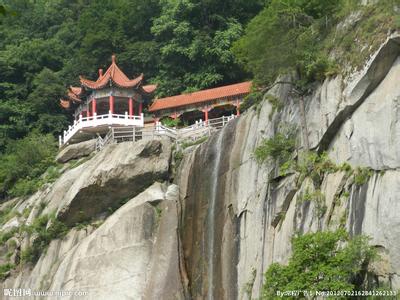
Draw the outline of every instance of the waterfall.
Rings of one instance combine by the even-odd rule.
[[[216,143],[214,145],[213,150],[215,154],[213,167],[211,175],[210,198],[208,210],[207,225],[208,232],[209,236],[208,251],[209,254],[208,259],[208,277],[209,281],[208,288],[208,299],[213,300],[214,284],[214,258],[215,236],[215,210],[217,198],[218,184],[219,178],[218,173],[220,165],[221,158],[222,140],[223,135],[221,131],[218,134]]]

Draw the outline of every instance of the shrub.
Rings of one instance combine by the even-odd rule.
[[[179,151],[175,151],[174,154],[175,165],[178,166],[179,166],[184,156],[183,152],[180,149]]]
[[[368,245],[368,238],[361,235],[350,239],[349,234],[341,229],[334,232],[322,232],[310,233],[294,237],[292,241],[292,245],[293,253],[289,261],[288,265],[284,266],[274,262],[269,268],[265,274],[265,282],[262,293],[262,299],[275,299],[277,291],[303,290],[314,291],[328,291],[351,290],[358,288],[355,283],[355,278],[371,260],[375,258],[376,254],[372,247]]]
[[[41,135],[32,133],[25,138],[11,142],[7,147],[6,152],[0,158],[0,198],[8,195],[15,196],[26,195],[35,191],[41,185],[40,177],[50,166],[55,164],[54,157],[57,150],[57,146],[54,137],[50,135]]]
[[[18,232],[19,229],[18,228],[14,228],[10,230],[1,234],[0,235],[0,243],[3,244],[7,241],[12,237],[13,237],[16,232]]]
[[[263,163],[268,159],[272,159],[281,165],[288,161],[291,157],[293,152],[295,149],[295,138],[291,135],[285,135],[281,133],[277,133],[273,138],[269,139],[264,139],[261,143],[261,145],[256,148],[254,152],[254,156],[259,163]]]
[[[267,101],[271,104],[272,108],[272,109],[269,115],[269,120],[272,120],[272,117],[277,110],[279,112],[283,107],[284,106],[282,102],[276,97],[272,95],[268,94],[265,97]]]
[[[258,91],[253,88],[252,87],[252,91],[245,97],[243,102],[240,106],[240,111],[243,112],[247,110],[251,107],[257,105],[261,103],[263,98],[263,94],[259,91]]]
[[[32,179],[28,177],[23,179],[19,179],[14,185],[8,192],[9,195],[15,197],[19,197],[26,196],[30,195],[34,193],[39,189],[42,184],[42,181],[38,179]]]
[[[371,176],[372,176],[373,172],[370,168],[365,168],[359,167],[355,170],[355,174],[354,179],[355,184],[360,186],[366,183]]]
[[[4,209],[0,211],[0,225],[2,225],[6,223],[6,222],[12,218],[12,207],[11,205],[7,205]]]
[[[187,141],[183,142],[181,146],[182,146],[182,149],[185,149],[191,146],[198,145],[202,143],[208,139],[208,136],[205,136],[203,137],[193,141]]]
[[[180,119],[178,118],[172,119],[174,118],[165,118],[161,120],[162,125],[169,127],[177,127],[179,125],[180,121]]]
[[[65,236],[68,231],[68,227],[63,223],[56,219],[54,215],[43,215],[34,220],[31,226],[24,226],[22,230],[30,234],[34,234],[36,237],[33,242],[31,246],[21,253],[21,260],[25,262],[31,262],[33,263],[37,261],[42,253],[46,250],[48,246],[53,239],[61,238]]]
[[[315,186],[319,187],[322,181],[325,174],[334,173],[340,169],[331,161],[326,153],[319,154],[315,152],[308,152],[303,158],[296,166],[296,170],[300,173],[299,182],[302,182],[306,177],[310,177],[313,181]]]
[[[301,193],[297,198],[297,203],[301,204],[305,202],[311,201],[315,203],[315,216],[319,218],[320,218],[326,213],[327,207],[325,203],[325,196],[320,189],[318,189],[312,192],[311,193],[309,189],[306,189],[305,192]]]
[[[0,280],[4,280],[7,276],[7,273],[11,270],[15,268],[15,265],[8,263],[6,264],[0,265]]]

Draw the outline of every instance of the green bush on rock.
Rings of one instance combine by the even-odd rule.
[[[39,258],[41,254],[45,251],[52,240],[55,239],[64,237],[68,231],[68,227],[63,223],[56,219],[54,215],[44,215],[39,217],[34,221],[32,225],[22,227],[21,230],[35,236],[35,238],[31,246],[21,253],[21,260],[24,262],[36,262]]]
[[[275,299],[278,291],[292,291],[296,290],[321,291],[326,291],[353,290],[360,288],[355,282],[356,277],[368,264],[372,260],[377,256],[373,248],[368,245],[368,238],[364,236],[357,236],[351,239],[348,233],[343,230],[338,230],[334,232],[322,232],[310,233],[294,237],[292,241],[292,245],[293,253],[286,266],[275,263],[271,265],[265,274],[265,282],[262,293],[262,299]]]
[[[276,161],[281,165],[288,161],[291,157],[292,154],[295,149],[295,139],[290,135],[286,135],[282,133],[277,133],[275,136],[269,139],[264,139],[261,144],[261,145],[256,148],[254,152],[255,159],[260,163],[262,163],[268,159],[272,159]]]

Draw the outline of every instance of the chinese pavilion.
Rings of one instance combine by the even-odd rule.
[[[155,85],[143,85],[143,74],[133,79],[128,78],[117,65],[115,55],[113,55],[111,64],[105,73],[100,68],[96,82],[80,76],[80,87],[69,87],[67,97],[60,99],[61,106],[74,112],[74,123],[64,133],[62,138],[60,135],[60,146],[69,143],[74,143],[91,138],[97,135],[105,134],[112,127],[128,126],[135,127],[144,127],[143,104],[148,102],[156,87]]]
[[[179,118],[190,125],[195,120],[201,119],[206,122],[210,119],[217,118],[225,115],[229,115],[233,114],[240,115],[240,106],[246,95],[250,94],[251,86],[251,82],[243,82],[235,84],[199,91],[187,94],[183,94],[159,99],[156,99],[149,108],[149,112],[153,113],[154,121],[156,122],[163,118],[169,117],[174,119]]]

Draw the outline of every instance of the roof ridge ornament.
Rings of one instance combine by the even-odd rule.
[[[111,57],[113,65],[114,64],[116,64],[116,56],[114,53]]]

